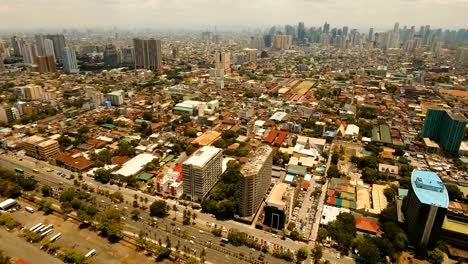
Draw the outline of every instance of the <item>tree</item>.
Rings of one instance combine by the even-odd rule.
[[[50,201],[45,200],[41,200],[38,204],[39,206],[38,210],[43,211],[45,215],[52,213],[52,207],[51,209],[52,202]]]
[[[118,143],[118,148],[115,153],[116,155],[123,156],[134,156],[135,154],[135,148],[127,141],[123,140]]]
[[[16,225],[16,221],[12,218],[10,214],[6,213],[2,213],[0,216],[0,224],[1,226],[5,226],[8,229],[13,229]]]
[[[312,251],[312,255],[314,260],[314,264],[316,264],[320,263],[320,261],[322,257],[323,253],[322,248],[322,246],[318,245],[316,245]]]
[[[152,113],[150,112],[144,112],[142,116],[144,120],[151,121],[152,119]]]
[[[192,215],[192,220],[195,225],[195,221],[197,217],[197,214],[194,212]]]
[[[150,216],[157,217],[165,217],[167,214],[167,205],[165,201],[161,200],[156,200],[158,201],[154,201],[150,206]]]
[[[287,228],[289,231],[293,231],[295,229],[296,225],[295,223],[291,221],[291,223],[290,221],[287,227]]]
[[[109,198],[115,202],[121,203],[124,202],[124,198],[122,193],[118,191],[115,192],[109,195]]]
[[[319,227],[321,228],[318,229],[317,242],[321,242],[328,236],[328,232],[326,228]]]
[[[200,263],[196,258],[192,256],[193,257],[190,257],[186,260],[185,264],[198,264]]]
[[[358,252],[359,256],[360,256],[366,259],[372,263],[377,262],[380,260],[380,253],[379,249],[373,242],[369,237],[362,237],[357,240],[355,244],[356,244],[355,247]]]
[[[131,212],[131,218],[136,221],[137,220],[139,220],[140,211],[137,209],[133,209]]]
[[[309,254],[309,249],[308,251],[307,247],[303,247],[299,248],[296,254],[296,259],[297,257],[298,262],[301,262],[308,258]]]
[[[446,186],[450,200],[463,200],[463,194],[457,185],[449,183],[450,184],[446,184]]]
[[[159,261],[167,258],[170,256],[171,250],[166,247],[160,246],[157,251],[156,253],[157,257],[158,262]]]
[[[121,214],[119,210],[115,209],[108,209],[101,213],[98,218],[100,223],[97,228],[105,238],[106,236],[110,242],[116,242],[121,239],[122,233]]]
[[[443,262],[444,260],[444,253],[439,248],[435,248],[433,251],[429,252],[429,254],[428,258],[429,262],[436,264],[439,264]]]
[[[95,178],[95,180],[100,182],[104,184],[106,184],[110,181],[111,175],[111,171],[103,168],[100,168],[96,170],[94,174]]]
[[[396,193],[395,189],[391,187],[388,187],[384,190],[384,194],[388,201],[389,202],[393,202],[397,193]]]
[[[340,248],[343,253],[347,252],[356,234],[355,220],[353,215],[349,213],[342,213],[338,215],[336,220],[329,223],[327,227],[327,230],[330,235],[338,244]]]
[[[377,181],[379,176],[377,170],[373,168],[367,167],[365,167],[362,173],[362,178],[365,183],[367,183],[371,184]]]
[[[52,194],[52,188],[50,186],[46,185],[44,185],[43,187],[42,185],[41,191],[43,196],[46,197],[51,196]]]

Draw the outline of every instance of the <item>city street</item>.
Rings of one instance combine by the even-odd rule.
[[[69,175],[73,172],[53,166],[42,161],[37,161],[29,157],[23,156],[20,158],[10,155],[2,154],[0,157],[0,166],[7,169],[14,170],[15,167],[20,167],[24,169],[25,174],[34,176],[39,181],[49,185],[54,188],[65,188],[73,186],[73,180],[68,180],[56,175],[57,170]],[[247,233],[250,235],[288,249],[296,250],[307,244],[289,240],[291,239],[283,240],[278,237],[273,237],[270,233],[256,229],[250,226],[233,221],[218,221],[211,215],[202,213],[198,210],[196,222],[197,226],[206,228],[208,223],[210,225],[213,223],[219,227],[223,226],[228,229],[234,228]],[[111,192],[120,191],[123,195],[125,200],[130,204],[134,199],[135,193],[139,197],[148,198],[148,205],[154,201],[162,198],[156,197],[133,190],[119,187],[115,185],[105,185],[95,181],[91,178],[85,176],[82,181],[95,188]],[[166,201],[171,208],[175,204],[180,212],[189,208],[178,204],[173,200],[167,199]],[[249,256],[252,251],[244,246],[243,248],[235,248],[245,256]],[[133,232],[138,233],[140,228],[133,228]],[[210,234],[211,238],[208,240],[213,240],[213,243],[218,242],[212,239],[216,238]],[[53,172],[46,172],[47,168],[53,169]],[[38,169],[39,173],[34,173],[32,169]],[[271,258],[276,263],[281,260]],[[103,196],[97,200],[103,199],[108,197]],[[167,218],[161,221],[169,221]],[[206,258],[209,260],[209,253]],[[135,226],[132,222],[131,226]],[[235,249],[231,249],[235,252]]]

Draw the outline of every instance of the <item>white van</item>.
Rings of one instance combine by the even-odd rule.
[[[25,210],[30,213],[34,213],[35,212],[33,208],[31,207],[25,207]]]

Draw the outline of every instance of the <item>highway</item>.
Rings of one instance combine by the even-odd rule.
[[[227,263],[231,261],[236,261],[243,263],[242,259],[246,259],[246,263],[255,263],[262,252],[254,251],[246,247],[234,247],[228,244],[224,247],[219,246],[219,239],[212,235],[208,230],[207,224],[215,223],[218,226],[223,226],[226,228],[236,228],[249,234],[270,242],[276,241],[287,248],[296,250],[305,243],[298,243],[291,240],[287,241],[274,237],[269,233],[232,221],[218,221],[210,215],[197,211],[196,228],[193,226],[184,226],[178,221],[182,221],[182,216],[177,217],[178,222],[172,220],[174,212],[171,212],[172,217],[167,217],[163,219],[159,219],[158,227],[152,227],[148,225],[150,221],[147,211],[140,214],[144,219],[134,222],[128,217],[125,222],[125,232],[138,234],[140,230],[148,230],[150,239],[155,235],[163,241],[168,234],[174,246],[178,240],[182,248],[184,246],[197,250],[193,254],[199,256],[203,246],[206,247],[206,261],[214,263]],[[35,179],[42,183],[50,186],[56,189],[61,188],[73,187],[73,180],[68,180],[56,175],[57,170],[69,175],[72,173],[62,168],[55,167],[42,161],[38,161],[29,157],[1,154],[0,157],[0,166],[6,169],[14,170],[15,167],[20,167],[24,169],[26,175],[33,175]],[[99,183],[88,177],[84,177],[82,181],[97,189],[104,190],[111,192],[120,191],[123,195],[125,200],[128,204],[112,205],[110,199],[102,195],[95,194],[98,207],[103,208],[113,206],[123,209],[127,206],[127,213],[133,209],[129,204],[132,204],[135,193],[140,197],[148,197],[148,205],[155,200],[160,198],[145,194],[139,191],[123,188],[113,185],[104,185]],[[265,254],[265,261],[262,263],[282,263],[282,260],[275,258],[270,255]],[[165,200],[171,206],[176,204],[179,214],[185,209],[190,209],[178,204],[172,200]],[[198,228],[206,229],[201,234]],[[46,172],[48,168],[53,169],[53,172]],[[34,173],[32,169],[37,169],[39,173]],[[178,227],[182,231],[176,232]],[[189,238],[181,235],[186,234]],[[189,239],[193,236],[195,239]],[[192,240],[194,244],[189,241]]]

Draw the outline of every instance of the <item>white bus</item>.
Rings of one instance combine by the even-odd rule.
[[[34,209],[31,207],[25,207],[25,210],[30,213],[34,213]]]
[[[42,239],[43,238],[53,232],[53,229],[49,229],[47,230],[41,234]]]
[[[53,229],[53,225],[51,224],[46,226],[45,226],[37,231],[39,231],[39,233],[40,233]]]
[[[29,229],[29,230],[34,232],[34,230],[38,228],[38,227],[42,225],[42,223],[39,223],[37,224]]]
[[[90,257],[95,255],[96,254],[96,250],[94,249],[92,249],[92,250],[88,252],[85,256],[86,257]]]
[[[55,235],[51,238],[50,237],[50,242],[54,242],[60,238],[62,234],[60,233],[59,233]]]
[[[41,229],[45,227],[45,226],[46,225],[42,224],[33,230],[30,230],[36,233],[39,233]]]

